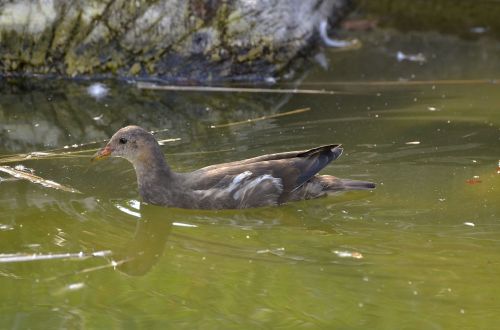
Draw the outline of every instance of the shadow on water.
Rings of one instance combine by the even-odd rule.
[[[140,276],[145,274],[156,264],[163,254],[165,249],[166,243],[172,231],[172,224],[174,221],[169,218],[168,213],[158,207],[143,205],[140,208],[140,219],[138,219],[133,239],[125,243],[123,247],[117,250],[114,254],[113,259],[121,261],[117,269],[129,275]]]
[[[92,82],[81,83],[57,80],[0,80],[0,116],[3,120],[0,125],[0,135],[2,139],[1,152],[18,152],[57,148],[107,139],[118,129],[129,124],[138,124],[150,130],[168,130],[171,137],[182,138],[183,142],[198,146],[200,136],[210,138],[214,133],[211,125],[243,120],[279,112],[292,95],[280,94],[217,93],[196,92],[156,91],[139,90],[132,84],[108,81],[104,82],[108,92],[98,98],[89,94],[88,89]]]
[[[57,234],[49,240],[57,243],[64,251],[46,251],[45,244],[38,244],[19,242],[18,251],[0,254],[0,264],[47,263],[61,262],[57,275],[41,276],[40,281],[59,281],[64,278],[104,271],[108,269],[114,269],[131,276],[145,276],[164,257],[166,245],[175,246],[183,250],[206,256],[216,256],[230,260],[242,260],[260,263],[302,263],[324,266],[335,264],[353,264],[349,261],[341,262],[328,253],[322,256],[320,252],[289,253],[283,247],[255,245],[247,241],[249,235],[225,241],[218,240],[219,234],[211,238],[194,232],[201,227],[211,227],[216,231],[265,231],[274,227],[279,228],[287,227],[291,230],[303,230],[333,237],[340,234],[327,223],[313,222],[309,220],[317,216],[314,201],[297,202],[278,208],[263,208],[234,211],[208,211],[172,209],[144,204],[134,200],[126,201],[111,200],[104,204],[97,200],[88,197],[79,200],[74,199],[67,204],[58,202],[40,204],[33,209],[33,205],[24,207],[33,211],[49,214],[57,210],[60,220],[62,211],[69,220],[81,219],[81,234],[75,233],[71,225],[56,229]],[[67,252],[65,241],[71,240],[73,235],[78,235],[81,251]],[[30,226],[31,215],[24,216],[18,213],[11,222],[19,227]],[[23,267],[15,267],[20,273],[4,273],[14,278],[27,279],[33,275],[24,274]],[[83,267],[69,267],[74,270],[60,273],[63,269],[68,270],[67,264],[63,266],[64,261],[80,261]],[[337,203],[352,202],[356,199],[356,195],[348,197],[339,196],[333,200]],[[368,194],[361,192],[357,196],[361,202]],[[15,226],[3,227],[4,231],[13,230]],[[105,260],[104,264],[100,261],[89,264],[89,260]],[[107,242],[101,241],[101,237],[107,237]],[[11,246],[10,251],[17,249]],[[83,216],[81,210],[85,210]]]
[[[314,211],[303,211],[305,204],[299,202],[284,207],[283,213],[279,208],[264,208],[252,210],[226,211],[209,211],[170,209],[144,204],[140,204],[140,211],[134,216],[139,216],[133,238],[114,251],[113,259],[119,261],[118,270],[129,275],[142,276],[149,272],[165,253],[165,247],[170,244],[182,250],[189,251],[206,257],[215,256],[231,260],[241,260],[260,263],[302,263],[321,266],[352,264],[349,260],[342,261],[333,257],[330,253],[323,255],[317,251],[314,255],[303,250],[301,255],[299,251],[290,252],[281,247],[272,247],[266,248],[261,245],[256,246],[248,242],[248,236],[243,236],[239,239],[220,241],[217,234],[214,238],[201,236],[195,231],[201,227],[213,227],[213,230],[221,230],[264,231],[273,228],[286,227],[292,230],[303,230],[321,235],[331,236],[333,241],[338,233],[329,225],[309,221],[315,216]],[[366,194],[360,193],[357,198],[366,199]],[[344,199],[353,202],[353,196]],[[299,211],[290,213],[290,208]],[[342,202],[342,196],[335,201]],[[126,208],[120,206],[121,212]]]

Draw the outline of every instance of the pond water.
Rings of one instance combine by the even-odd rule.
[[[0,165],[34,170],[36,176],[78,189],[79,193],[58,190],[0,173],[0,327],[12,329],[90,328],[257,329],[285,328],[400,329],[493,329],[500,321],[500,260],[500,86],[494,79],[500,77],[500,50],[497,40],[466,41],[434,34],[403,35],[382,30],[362,37],[362,49],[342,52],[325,49],[323,60],[329,60],[329,69],[314,65],[293,88],[338,90],[334,95],[311,94],[223,93],[138,90],[134,84],[105,82],[108,94],[96,100],[87,93],[90,82],[50,81],[2,81],[0,93]],[[345,154],[322,173],[377,182],[375,191],[354,192],[277,207],[231,211],[201,211],[170,209],[140,204],[132,166],[119,158],[90,165],[90,157],[116,129],[128,124],[138,124],[157,133],[171,167],[182,172],[210,164],[250,157],[265,153],[304,149],[327,143],[343,143]],[[426,61],[398,60],[397,51],[407,54],[422,53]],[[271,116],[302,108],[310,111],[278,117]],[[233,123],[264,116],[271,118],[240,124]],[[290,83],[271,87],[290,88]]]

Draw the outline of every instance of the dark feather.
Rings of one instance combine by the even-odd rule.
[[[246,171],[250,171],[255,176],[259,176],[268,174],[283,181],[283,190],[285,194],[290,192],[299,187],[315,175],[330,162],[338,158],[342,153],[343,148],[339,145],[328,145],[308,150],[271,154],[234,162],[212,165],[187,174],[186,179],[186,183],[190,185],[192,189],[209,189],[216,185],[228,175],[237,175]]]
[[[304,160],[301,162],[297,162],[297,165],[300,169],[301,174],[298,176],[295,189],[313,177],[322,169],[328,164],[332,161],[336,159],[341,156],[343,150],[341,145],[328,145],[309,150],[296,156]]]

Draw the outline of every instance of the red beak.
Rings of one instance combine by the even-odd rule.
[[[113,150],[109,145],[106,145],[105,147],[101,149],[92,157],[91,161],[95,161],[100,160],[106,158],[111,155],[111,154]]]

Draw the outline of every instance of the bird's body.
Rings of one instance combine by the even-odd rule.
[[[233,209],[276,205],[291,201],[321,197],[333,192],[345,190],[373,189],[375,185],[369,182],[341,179],[328,175],[316,175],[320,170],[341,155],[343,148],[339,145],[328,145],[308,150],[270,154],[234,162],[211,165],[189,173],[177,173],[172,171],[167,164],[158,144],[152,135],[138,126],[128,126],[115,133],[106,147],[99,151],[95,158],[99,159],[110,155],[114,155],[126,158],[133,164],[137,177],[139,192],[145,202],[163,206],[198,209]]]

